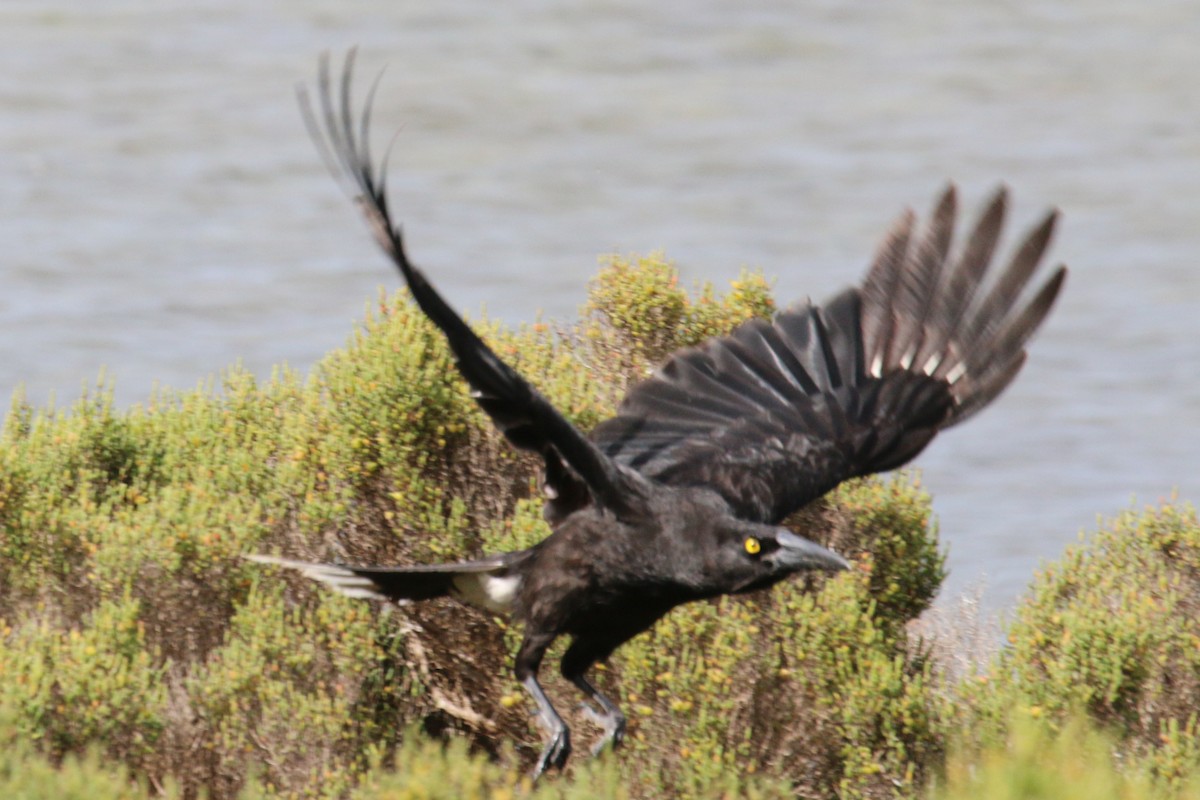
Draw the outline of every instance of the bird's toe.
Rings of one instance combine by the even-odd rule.
[[[593,720],[604,729],[604,734],[592,748],[592,755],[597,756],[605,750],[610,748],[614,750],[621,746],[625,738],[626,724],[625,717],[619,712],[604,714],[594,712]]]
[[[543,750],[533,774],[535,780],[551,768],[561,770],[565,765],[571,752],[569,731],[565,727],[553,733]]]

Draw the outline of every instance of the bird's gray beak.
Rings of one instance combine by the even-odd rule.
[[[850,563],[836,553],[811,541],[785,530],[779,530],[776,537],[780,547],[773,555],[776,564],[789,571],[800,571],[820,569],[835,572],[843,571],[850,568]]]

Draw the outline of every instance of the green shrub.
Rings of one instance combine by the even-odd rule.
[[[33,748],[27,735],[20,726],[12,724],[6,711],[0,708],[0,797],[16,800],[148,800],[152,797],[173,800],[182,797],[175,784],[169,781],[161,785],[152,795],[144,779],[139,783],[130,775],[127,767],[118,761],[104,760],[96,749],[89,749],[83,756],[69,755],[56,762]]]
[[[397,643],[367,605],[329,594],[316,596],[311,603],[290,607],[277,587],[270,590],[253,589],[232,619],[223,644],[189,675],[184,686],[198,725],[199,747],[205,758],[190,767],[206,785],[228,791],[240,786],[249,764],[257,765],[258,777],[268,795],[341,797],[369,755],[392,741],[405,717],[396,708],[413,684],[401,673],[385,685],[374,687],[371,681],[381,661],[390,660]]]
[[[648,633],[627,645],[613,658],[612,680],[627,711],[632,712],[631,762],[655,765],[637,773],[637,785],[649,790],[644,796],[707,796],[706,789],[728,774],[763,774],[786,778],[802,796],[891,797],[893,787],[914,788],[922,779],[929,752],[942,746],[927,665],[905,658],[902,645],[889,637],[868,594],[869,576],[860,572],[838,578],[813,595],[798,582],[777,587],[770,594],[691,605],[677,609]]]
[[[1074,714],[1085,714],[1112,732],[1118,750],[1128,757],[1147,757],[1156,777],[1176,786],[1199,766],[1195,716],[1200,705],[1200,524],[1192,507],[1166,504],[1140,513],[1126,512],[1089,540],[1068,550],[1061,560],[1042,569],[1008,630],[1008,644],[989,669],[967,681],[963,688],[965,723],[976,746],[991,746],[1005,737],[1012,709],[1025,709],[1029,714],[1058,722]]]
[[[58,757],[93,744],[104,745],[110,754],[134,766],[144,766],[153,752],[165,728],[166,690],[156,654],[146,645],[138,604],[127,596],[121,601],[105,601],[77,627],[57,624],[49,615],[39,620],[27,619],[15,627],[0,621],[0,707],[10,709],[21,735],[43,743],[49,754]]]
[[[362,563],[446,560],[529,546],[548,534],[536,493],[536,458],[512,450],[470,399],[440,336],[400,293],[379,301],[345,348],[330,355],[305,379],[283,369],[262,382],[235,366],[214,386],[158,393],[143,406],[117,411],[103,385],[66,410],[38,410],[15,398],[0,438],[0,702],[7,710],[0,745],[0,796],[66,796],[91,782],[95,797],[281,798],[386,797],[917,797],[942,769],[951,742],[958,754],[941,786],[959,792],[954,763],[978,764],[1009,746],[1012,710],[1058,727],[1073,713],[1086,713],[1110,730],[1113,750],[1158,792],[1182,791],[1197,773],[1197,611],[1200,529],[1191,510],[1171,507],[1127,517],[1044,573],[1010,631],[1011,645],[989,667],[957,684],[936,665],[931,644],[912,640],[908,624],[932,602],[945,572],[926,496],[911,476],[851,482],[786,523],[852,557],[857,568],[835,579],[792,580],[767,593],[684,606],[618,651],[595,678],[631,715],[627,750],[612,758],[585,759],[593,725],[574,709],[580,696],[546,664],[546,688],[572,725],[579,754],[566,772],[531,788],[523,775],[543,745],[510,669],[518,629],[448,601],[391,609],[337,597],[311,582],[239,559],[247,551]],[[555,329],[540,323],[509,331],[484,323],[480,332],[582,429],[612,414],[625,390],[664,354],[770,312],[773,304],[762,277],[745,273],[723,298],[706,285],[688,295],[668,262],[656,258],[615,260],[598,275],[581,324]]]
[[[944,780],[931,793],[933,800],[1179,800],[1196,796],[1200,786],[1195,780],[1188,786],[1173,787],[1157,783],[1143,765],[1126,763],[1121,769],[1115,764],[1112,753],[1116,743],[1085,719],[1071,719],[1062,729],[1027,716],[1013,720],[1005,741],[977,754],[957,754],[951,757]]]
[[[584,319],[593,323],[584,330],[592,340],[617,353],[616,362],[632,375],[640,374],[678,348],[699,344],[713,336],[725,334],[741,323],[753,318],[768,318],[775,308],[768,283],[761,273],[745,271],[731,285],[732,291],[722,298],[717,298],[710,283],[699,285],[695,301],[679,285],[678,273],[674,265],[659,253],[641,258],[610,257],[591,284]]]
[[[0,699],[12,707],[22,731],[56,758],[97,746],[156,781],[175,774],[189,793],[206,786],[215,798],[230,797],[243,786],[266,796],[339,796],[372,761],[388,758],[403,726],[414,722],[439,735],[462,731],[474,745],[495,752],[497,742],[513,737],[528,751],[540,741],[520,706],[500,701],[512,689],[508,650],[514,635],[477,612],[442,603],[387,615],[371,605],[348,603],[309,585],[245,563],[237,556],[252,551],[363,561],[451,559],[530,542],[546,534],[532,490],[536,460],[513,452],[471,401],[438,331],[400,294],[379,300],[346,348],[329,355],[306,381],[283,369],[263,383],[235,366],[213,387],[157,393],[141,407],[118,411],[103,383],[66,410],[36,410],[16,397],[0,438],[0,637]],[[528,374],[577,424],[587,428],[611,414],[630,376],[628,357],[614,360],[615,328],[592,319],[578,330],[552,331],[541,323],[510,332],[483,326],[497,350]],[[682,296],[647,291],[661,277],[644,265],[630,287],[610,283],[606,302],[628,310],[621,322],[637,327],[637,317],[663,319],[663,303],[677,301],[694,338],[769,306],[764,282],[748,278],[725,299],[704,288],[698,309]]]

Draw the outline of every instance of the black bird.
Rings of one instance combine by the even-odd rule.
[[[1025,344],[1049,311],[1066,277],[1061,265],[1027,300],[1025,290],[1048,244],[1057,216],[1053,211],[1026,238],[1003,270],[984,281],[1005,216],[1006,192],[997,191],[962,247],[950,253],[957,204],[953,187],[941,195],[928,226],[916,234],[912,212],[903,215],[886,237],[864,281],[820,306],[801,303],[766,321],[752,320],[726,336],[673,354],[653,376],[631,388],[615,416],[585,436],[476,335],[409,261],[385,194],[385,164],[374,165],[367,142],[373,86],[358,120],[351,99],[353,52],[348,56],[335,97],[327,58],[321,61],[318,113],[301,92],[306,124],[335,175],[353,180],[361,208],[378,243],[401,271],[419,308],[442,330],[478,403],[513,445],[542,455],[551,536],[528,549],[460,563],[416,566],[355,566],[307,563],[257,555],[253,559],[294,568],[351,596],[406,602],[448,596],[495,611],[507,612],[524,624],[524,637],[515,660],[515,676],[532,696],[549,738],[535,771],[564,766],[571,749],[568,729],[537,681],[546,648],[562,634],[572,637],[561,663],[561,672],[599,708],[584,704],[606,732],[597,748],[622,742],[626,718],[585,676],[589,668],[681,603],[766,588],[801,570],[846,570],[844,558],[780,526],[783,519],[849,478],[898,468],[916,456],[940,430],[964,420],[999,395],[1025,362]]]

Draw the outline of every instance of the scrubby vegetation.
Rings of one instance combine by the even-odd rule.
[[[451,559],[524,546],[548,534],[532,494],[534,464],[505,445],[469,399],[438,334],[400,295],[380,298],[345,350],[331,354],[305,379],[283,370],[264,383],[233,369],[216,388],[164,393],[129,411],[114,409],[104,386],[65,409],[34,409],[16,399],[0,437],[0,797],[421,798],[511,797],[598,798],[1187,797],[1196,793],[1200,685],[1200,524],[1191,508],[1173,505],[1127,514],[1041,572],[996,655],[948,663],[946,642],[920,635],[911,622],[931,604],[944,573],[928,502],[913,474],[851,483],[793,519],[794,525],[854,558],[858,568],[833,580],[793,581],[756,596],[687,605],[623,648],[596,677],[632,717],[627,747],[615,757],[574,760],[567,774],[531,787],[523,776],[542,744],[509,667],[517,632],[486,615],[446,601],[398,610],[349,600],[238,557],[247,551],[350,561]],[[610,414],[626,387],[666,353],[773,310],[768,285],[747,272],[721,297],[710,287],[684,292],[670,264],[657,258],[612,261],[599,275],[580,323],[556,331],[540,323],[514,332],[482,324],[495,346],[584,429]],[[582,715],[570,715],[582,751],[594,730]],[[550,692],[571,709],[575,691],[550,679]]]

